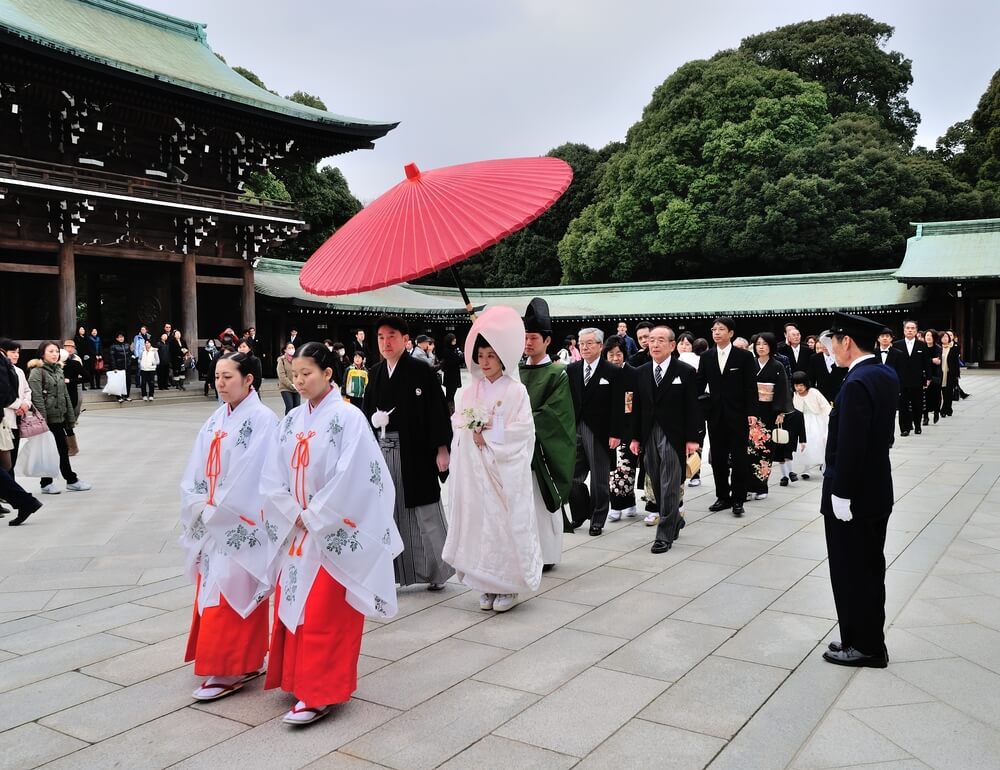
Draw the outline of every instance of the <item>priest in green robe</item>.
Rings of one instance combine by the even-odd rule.
[[[568,501],[576,458],[576,422],[568,378],[563,364],[552,361],[547,352],[552,337],[551,320],[547,303],[542,298],[534,298],[529,304],[524,318],[525,332],[525,362],[520,365],[520,379],[528,392],[535,425],[535,443],[532,461],[533,497],[545,570],[561,561],[563,532],[562,506]]]

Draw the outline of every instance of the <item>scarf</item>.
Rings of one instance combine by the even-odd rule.
[[[941,365],[942,373],[942,381],[941,379],[942,386],[946,386],[948,383],[949,368],[948,367],[948,355],[953,345],[949,345],[947,346],[942,346],[942,353],[941,357],[942,361]]]

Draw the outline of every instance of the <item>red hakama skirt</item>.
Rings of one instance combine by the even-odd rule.
[[[304,621],[292,634],[277,617],[281,591],[280,581],[275,593],[274,623],[265,689],[278,687],[293,694],[308,706],[323,706],[347,701],[357,686],[357,664],[360,653],[365,616],[346,602],[346,589],[320,567],[305,603]]]
[[[223,595],[218,606],[206,608],[201,615],[198,611],[198,600],[199,587],[195,598],[193,616],[185,657],[186,662],[195,660],[194,673],[199,676],[239,676],[260,670],[268,650],[268,606],[266,602],[262,603],[245,619],[231,608]]]

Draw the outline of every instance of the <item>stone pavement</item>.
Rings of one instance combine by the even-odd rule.
[[[744,519],[707,512],[712,484],[688,490],[687,527],[668,555],[649,554],[653,530],[634,520],[609,525],[602,537],[567,536],[564,563],[544,577],[540,592],[505,616],[479,612],[476,595],[455,584],[435,595],[419,588],[402,590],[397,619],[366,624],[357,696],[320,724],[298,732],[279,723],[293,699],[256,681],[240,694],[216,703],[195,705],[189,694],[198,682],[182,658],[192,599],[177,545],[177,483],[195,429],[213,408],[207,400],[85,413],[79,432],[82,453],[73,464],[94,491],[43,498],[46,506],[19,530],[0,525],[0,768],[51,768],[433,768],[800,768],[1000,768],[1000,483],[1000,373],[970,372],[964,383],[975,398],[956,404],[956,416],[897,443],[893,458],[897,499],[887,541],[890,667],[884,671],[839,669],[819,659],[827,640],[837,638],[815,479],[772,490],[768,500],[751,503]]]

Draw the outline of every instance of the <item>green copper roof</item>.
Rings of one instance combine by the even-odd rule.
[[[1000,219],[982,219],[976,220],[910,223],[916,227],[916,234],[907,240],[907,247],[902,265],[895,273],[897,280],[909,284],[948,282],[952,283],[965,280],[1000,278]]]
[[[0,0],[0,29],[35,44],[134,74],[195,91],[227,101],[333,128],[347,129],[364,135],[381,136],[397,124],[341,116],[295,103],[256,86],[231,69],[214,54],[207,42],[206,25],[181,19],[120,0]]]
[[[633,318],[702,317],[717,315],[755,315],[825,313],[835,309],[863,312],[908,308],[922,302],[924,289],[904,287],[895,279],[893,270],[836,273],[706,279],[638,283],[496,289],[468,289],[473,305],[508,305],[523,313],[530,299],[539,295],[548,301],[553,318],[574,318],[628,317]],[[465,312],[457,289],[404,284],[354,295],[322,298],[306,293],[297,282],[301,264],[263,259],[255,275],[256,288],[259,293],[337,312],[372,312],[391,311],[408,314],[461,315]]]

